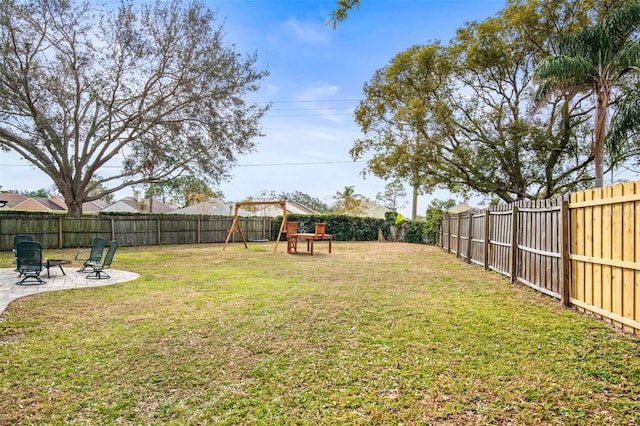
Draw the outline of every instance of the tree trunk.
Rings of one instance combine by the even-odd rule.
[[[83,214],[82,207],[82,202],[78,200],[73,200],[69,201],[65,200],[66,205],[67,203],[68,212],[68,216],[71,217],[75,217],[77,218],[82,217],[82,212]]]
[[[153,213],[153,208],[154,190],[154,184],[152,180],[151,180],[149,188],[149,213]]]
[[[604,150],[605,147],[606,125],[607,110],[609,97],[609,94],[604,88],[598,91],[595,114],[594,137],[594,157],[595,175],[594,188],[601,188],[603,185]]]
[[[418,186],[413,186],[412,197],[412,220],[416,220],[417,218],[417,213],[418,193]]]
[[[155,194],[154,193],[154,167],[155,166],[151,165],[149,173],[149,213],[153,213],[153,199]]]

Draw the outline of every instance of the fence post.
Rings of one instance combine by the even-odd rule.
[[[490,226],[490,213],[489,208],[485,210],[484,237],[484,269],[487,270],[489,269],[489,248],[490,242],[489,238]]]
[[[511,241],[511,282],[514,283],[517,281],[517,248],[518,226],[518,208],[515,204],[512,208],[512,218]]]
[[[570,277],[569,241],[569,221],[570,223],[568,202],[564,198],[561,202],[560,218],[561,222],[561,242],[560,246],[561,262],[560,292],[563,305],[568,306],[570,305],[570,290],[571,286]]]
[[[451,252],[451,215],[449,214],[446,215],[447,219],[447,228],[448,232],[447,236],[448,236],[447,246],[447,250],[450,254]]]
[[[64,218],[60,217],[58,219],[58,239],[59,243],[58,244],[58,248],[61,249],[63,248],[63,219]]]
[[[113,240],[117,239],[115,237],[115,219],[112,218],[110,222],[111,224],[111,239]]]
[[[460,257],[461,235],[462,226],[461,225],[461,215],[459,212],[457,215],[457,238],[456,253],[456,257]]]
[[[468,210],[468,217],[467,248],[467,263],[471,263],[472,244],[473,234],[473,217],[472,210]]]

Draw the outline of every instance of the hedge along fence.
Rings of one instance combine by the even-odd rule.
[[[70,248],[91,246],[93,238],[100,236],[108,241],[114,239],[124,246],[207,243],[217,243],[224,242],[232,222],[232,217],[203,215],[139,214],[110,214],[86,215],[80,218],[74,218],[54,213],[8,211],[0,211],[0,250],[11,250],[13,246],[13,236],[20,234],[29,234],[45,248]],[[240,217],[240,224],[247,239],[259,239],[269,235],[271,227],[271,218],[257,217]]]
[[[389,216],[385,219],[336,214],[320,214],[316,215],[298,214],[287,214],[287,221],[298,222],[298,231],[304,233],[314,233],[316,223],[326,223],[326,232],[333,235],[333,239],[339,241],[374,241],[379,239],[379,233],[382,232],[382,237],[389,242],[394,239],[395,215]],[[426,236],[425,227],[425,222],[414,220],[405,220],[400,226],[399,241],[411,243],[425,243]],[[283,216],[273,218],[271,232],[271,240],[277,238]],[[281,240],[286,240],[286,234],[282,234]]]

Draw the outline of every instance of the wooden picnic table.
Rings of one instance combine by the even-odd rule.
[[[306,252],[297,252],[297,244],[288,244],[288,253],[291,254],[295,253],[313,255],[314,247],[314,241],[329,241],[328,252],[331,253],[332,247],[332,234],[301,233],[292,233],[287,236],[288,239],[291,239],[296,241],[301,240],[306,240],[307,244],[307,248]]]
[[[329,241],[329,253],[331,253],[332,235],[330,234],[326,234],[326,225],[323,223],[319,223],[315,224],[315,233],[302,233],[297,231],[298,222],[286,222],[287,244],[287,253],[290,254],[298,253],[297,248],[297,244],[298,240],[306,240],[307,244],[307,252],[300,252],[300,254],[304,254],[313,255],[314,241]]]

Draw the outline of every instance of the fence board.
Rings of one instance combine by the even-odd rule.
[[[623,215],[622,260],[628,262],[635,260],[635,203],[630,201],[622,203]],[[635,297],[634,293],[635,281],[635,273],[634,269],[627,268],[623,270],[622,287],[622,317],[635,319]],[[623,195],[633,194],[635,191],[635,184],[631,182],[622,185]],[[634,330],[626,324],[622,327],[628,331]]]
[[[634,240],[635,242],[635,263],[640,265],[640,243],[636,240],[640,232],[640,201],[634,201],[635,209],[634,213],[635,233]],[[634,320],[640,323],[640,269],[636,269],[635,273],[634,288],[635,292],[634,299]],[[640,182],[636,182],[634,190],[635,190],[636,194],[640,194]],[[640,332],[636,328],[635,332],[640,335]]]
[[[472,262],[478,265],[484,265],[484,245],[486,236],[485,235],[485,214],[475,211],[472,214],[472,233],[473,231],[472,247],[471,262]]]
[[[584,226],[585,226],[583,235],[584,237],[584,256],[593,257],[593,206],[587,206],[584,210]],[[584,301],[589,304],[593,304],[593,291],[594,287],[593,274],[593,264],[589,262],[584,264]],[[585,201],[589,201],[593,200],[594,190],[587,190],[585,193]]]
[[[612,247],[611,233],[612,231],[612,204],[610,203],[603,206],[602,240],[603,241],[602,252],[602,259],[611,259]],[[612,269],[610,265],[602,265],[602,281],[601,285],[602,299],[602,309],[611,313],[612,305],[612,286],[611,281],[612,273]],[[608,187],[601,190],[601,195],[603,199],[612,199],[612,187]]]
[[[593,233],[592,244],[593,246],[592,253],[594,257],[603,258],[603,219],[602,214],[603,206],[599,204],[594,206],[593,207]],[[593,269],[593,293],[592,304],[598,307],[602,307],[603,295],[603,278],[602,274],[603,268],[603,264],[594,263],[592,267]],[[592,199],[597,200],[602,199],[603,195],[603,190],[601,188],[594,190]]]
[[[583,236],[585,232],[585,228],[584,224],[585,218],[585,209],[576,210],[576,235],[575,239],[576,245],[575,250],[571,250],[574,254],[585,256],[585,241]],[[577,299],[584,301],[585,289],[585,263],[583,262],[575,261],[573,267],[575,271],[575,278],[574,282],[575,290],[573,293]],[[585,192],[577,193],[577,201],[580,202],[585,200]]]
[[[623,252],[623,243],[622,239],[623,231],[623,215],[621,203],[615,203],[613,207],[612,236],[612,259],[617,260],[622,260]],[[623,285],[623,269],[620,267],[613,267],[612,272],[612,312],[619,315],[623,315],[622,304],[623,293],[622,289]],[[623,185],[617,185],[613,187],[613,198],[623,196]],[[622,322],[614,321],[615,326],[622,326]],[[614,234],[618,238],[613,238]]]

